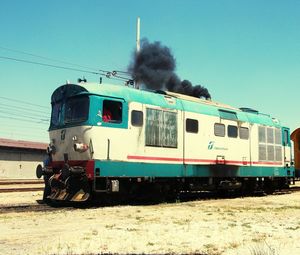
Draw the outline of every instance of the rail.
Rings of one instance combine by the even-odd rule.
[[[42,180],[38,180],[26,179],[28,180],[22,179],[0,179],[0,193],[13,192],[22,192],[39,191],[43,190],[44,186],[44,182]]]

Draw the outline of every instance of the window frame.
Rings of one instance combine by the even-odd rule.
[[[247,127],[239,127],[239,138],[245,140],[249,140],[249,134],[250,136],[249,132],[249,128]],[[244,132],[245,131],[247,131],[247,138],[241,134],[244,134]],[[241,130],[245,130],[243,131]]]
[[[62,106],[62,108],[61,108],[64,114],[63,117],[63,123],[66,125],[70,125],[75,124],[82,123],[86,122],[89,118],[90,104],[90,99],[88,95],[79,95],[81,96],[76,96],[68,98],[64,104]],[[82,107],[87,107],[83,110],[85,110],[85,114],[84,116],[80,118],[76,118],[76,119],[72,117],[68,119],[68,107],[70,103],[74,103],[71,101],[77,101],[78,104],[80,100],[84,100],[84,104],[85,103]],[[78,105],[77,106],[78,108]]]
[[[280,135],[279,134],[279,130],[281,130],[276,127],[272,126],[258,126],[258,136],[259,156],[258,154],[259,161],[263,161],[278,162],[276,163],[282,162],[283,158],[282,157],[282,146],[279,142]]]
[[[222,123],[214,123],[214,135],[218,137],[225,137],[226,136],[225,125]],[[216,133],[216,129],[217,125],[218,127],[222,127],[224,132],[221,133],[223,134],[220,134]]]
[[[238,136],[238,127],[234,125],[227,125],[227,136],[230,138],[237,138]],[[234,130],[234,135],[232,135],[232,129],[233,127],[235,131]]]
[[[283,146],[289,146],[289,141],[290,141],[289,137],[289,133],[287,129],[284,129],[283,132]]]
[[[178,149],[178,113],[176,112],[159,109],[151,108],[146,108],[145,132],[145,146],[154,147],[167,148],[171,148]],[[175,125],[172,130],[172,126],[167,123],[174,121],[175,119]],[[172,139],[172,135],[175,135],[175,137]]]
[[[64,109],[64,105],[62,101],[57,102],[53,103],[52,102],[51,109],[51,114],[50,127],[58,127],[63,124],[64,120],[63,121]]]
[[[116,124],[122,124],[123,122],[123,113],[124,105],[122,101],[109,99],[104,99],[102,103],[102,121],[103,123]],[[107,109],[111,112],[110,113],[112,119],[105,121],[103,115],[104,117],[104,113],[105,109]],[[113,105],[113,107],[109,107],[109,103]],[[119,115],[119,118],[116,118],[117,115]],[[108,105],[108,106],[106,105],[107,103]],[[120,108],[121,105],[121,110]],[[117,111],[119,112],[116,112]]]
[[[197,134],[199,131],[199,121],[196,119],[186,118],[186,132],[188,133],[192,133]]]
[[[131,125],[135,127],[142,127],[144,123],[144,119],[143,118],[144,116],[143,111],[137,110],[132,110],[131,113]],[[141,116],[137,116],[136,114],[140,115]],[[135,114],[136,116],[135,118],[134,116]],[[139,121],[136,121],[137,120]]]

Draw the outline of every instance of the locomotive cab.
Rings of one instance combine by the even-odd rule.
[[[107,138],[107,134],[99,132],[99,128],[105,127],[116,128],[125,128],[127,119],[125,113],[127,106],[123,99],[92,94],[81,85],[66,84],[56,89],[52,95],[51,100],[52,107],[51,120],[49,129],[50,143],[48,149],[50,163],[37,167],[37,177],[44,175],[45,185],[45,195],[43,196],[53,200],[59,200],[79,202],[88,200],[92,191],[95,164],[93,159],[110,159],[110,142]],[[98,153],[95,157],[95,149]],[[96,136],[98,139],[91,139]]]

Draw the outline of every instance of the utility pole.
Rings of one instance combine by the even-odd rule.
[[[140,17],[137,17],[136,32],[136,54],[138,54],[140,50]],[[137,81],[135,81],[135,88],[138,89],[139,89],[139,85]]]

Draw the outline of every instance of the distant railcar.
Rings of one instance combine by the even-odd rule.
[[[294,176],[294,168],[291,163],[291,145],[289,128],[282,126],[278,120],[248,108],[236,108],[215,102],[169,92],[155,92],[140,90],[124,86],[86,83],[63,85],[56,89],[51,97],[52,112],[49,130],[50,142],[48,150],[51,161],[46,166],[37,168],[38,177],[44,176],[46,185],[45,196],[51,200],[74,201],[81,202],[92,198],[116,194],[121,195],[157,191],[162,195],[171,195],[177,192],[186,191],[221,190],[235,190],[250,192],[258,189],[268,191],[286,186]]]
[[[296,178],[300,179],[300,128],[297,129],[292,132],[291,137],[292,141],[293,139],[294,145],[294,158],[295,176]]]

